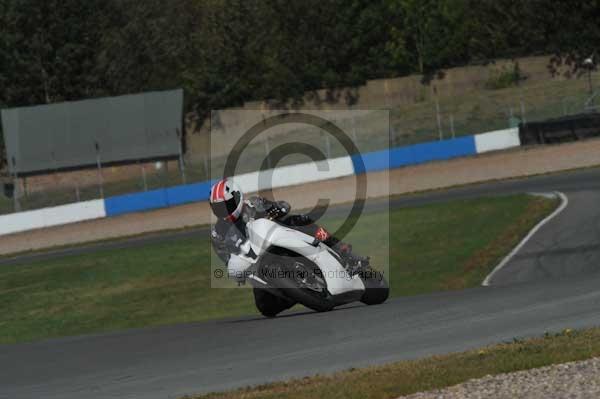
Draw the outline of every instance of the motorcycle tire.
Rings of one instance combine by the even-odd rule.
[[[266,289],[258,288],[254,288],[253,291],[255,300],[255,304],[260,313],[266,317],[271,318],[275,317],[279,313],[292,307],[295,303],[291,300],[287,300],[271,293]]]
[[[276,282],[276,286],[284,295],[292,300],[305,306],[306,307],[318,312],[323,312],[332,310],[335,305],[329,298],[326,282],[323,281],[321,291],[317,291],[303,287],[293,276],[297,276],[295,268],[297,263],[301,263],[308,272],[317,269],[313,262],[301,256],[290,251],[280,249],[277,254],[271,254],[270,260],[275,264],[279,271],[278,275],[289,276],[289,278],[278,278]]]
[[[365,292],[361,298],[361,302],[367,305],[376,305],[385,302],[389,296],[389,286],[382,273],[378,271],[370,268],[361,273],[361,278],[365,286]]]

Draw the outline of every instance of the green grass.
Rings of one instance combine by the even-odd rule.
[[[207,239],[198,237],[128,249],[103,250],[96,253],[0,267],[0,343],[13,343],[61,336],[203,320],[232,316],[256,314],[251,289],[210,289],[210,246]],[[542,218],[556,206],[556,201],[523,195],[463,201],[398,210],[388,213],[364,215],[348,238],[355,246],[356,252],[372,255],[375,266],[390,266],[391,295],[409,295],[448,289],[457,289],[478,285],[503,256]],[[390,252],[380,250],[389,238]],[[326,226],[335,225],[333,220]]]
[[[193,397],[197,399],[272,399],[335,398],[390,399],[409,394],[452,386],[473,378],[479,378],[489,375],[511,372],[600,356],[600,328],[580,331],[565,330],[557,334],[547,334],[541,338],[520,340],[465,352],[433,357],[412,361],[404,361],[383,366],[360,369],[354,369],[326,376],[319,376],[266,385],[223,393],[211,394]]]

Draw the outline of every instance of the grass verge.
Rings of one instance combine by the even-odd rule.
[[[95,253],[0,267],[0,343],[13,343],[69,335],[205,320],[225,317],[256,314],[251,289],[210,289],[210,247],[207,237],[197,237],[132,248],[101,250]],[[448,289],[458,289],[478,285],[504,255],[540,220],[555,208],[557,201],[522,195],[494,198],[484,198],[395,210],[391,212],[365,215],[348,238],[358,252],[373,255],[374,264],[383,264],[387,255],[375,252],[383,240],[389,239],[390,282],[393,296],[418,294]],[[390,230],[379,228],[384,223],[390,225]]]
[[[222,393],[217,393],[192,397],[196,399],[265,399],[336,398],[389,399],[404,395],[451,386],[475,378],[480,378],[484,376],[541,367],[553,364],[586,359],[600,355],[600,328],[579,331],[566,330],[557,334],[546,334],[544,337],[510,342],[486,347],[481,349],[411,361],[404,361],[382,366],[360,369],[353,369],[325,376],[318,376],[248,388]]]

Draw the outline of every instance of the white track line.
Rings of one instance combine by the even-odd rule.
[[[562,212],[567,206],[569,202],[567,197],[564,193],[560,192],[554,192],[561,200],[561,205],[551,214],[538,223],[523,239],[493,270],[490,274],[488,274],[482,283],[483,286],[489,286],[490,282],[494,275],[502,269],[516,254],[531,238],[538,230]]]

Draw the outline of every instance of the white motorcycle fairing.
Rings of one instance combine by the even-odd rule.
[[[262,218],[248,222],[246,226],[251,250],[260,258],[272,246],[285,248],[307,258],[319,267],[326,282],[329,293],[333,296],[353,291],[365,291],[365,286],[359,275],[350,276],[329,247],[320,242],[316,243],[313,237],[299,231],[279,224],[267,219]]]

